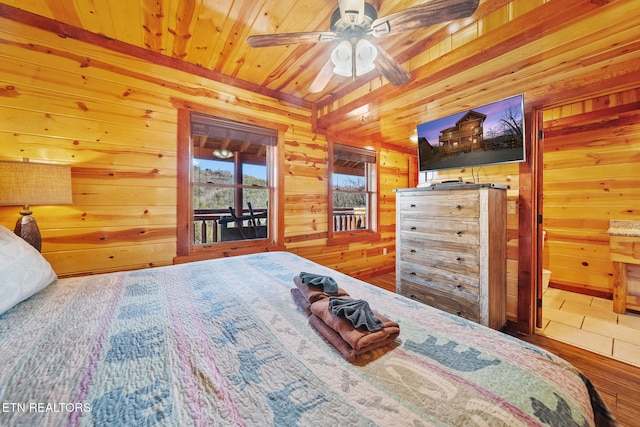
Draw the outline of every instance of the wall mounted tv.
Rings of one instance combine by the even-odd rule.
[[[524,107],[523,94],[515,96],[439,119],[417,125],[419,170],[424,171],[464,168],[494,164],[525,161],[524,130]]]

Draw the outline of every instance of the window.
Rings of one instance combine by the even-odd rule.
[[[198,113],[183,111],[179,117],[188,119],[188,129],[182,132],[189,135],[179,136],[179,146],[184,146],[187,139],[188,147],[179,148],[179,220],[188,222],[188,232],[181,234],[179,226],[178,256],[213,247],[225,242],[254,242],[273,238],[272,219],[274,215],[274,169],[273,162],[279,131],[271,129]]]
[[[351,236],[355,232],[370,232],[377,231],[377,172],[376,151],[334,143],[332,147],[331,180],[332,209],[330,215],[330,234],[334,237],[345,235]]]

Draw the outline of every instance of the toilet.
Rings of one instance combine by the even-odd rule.
[[[542,271],[542,293],[544,294],[546,291],[548,287],[550,279],[551,273],[551,271],[543,268]],[[543,230],[543,249],[542,249],[544,252],[544,246],[546,239],[546,232],[547,231]]]
[[[551,271],[546,269],[543,269],[542,272],[542,276],[543,284],[542,290],[543,294],[545,293],[548,287],[550,279],[551,273]]]

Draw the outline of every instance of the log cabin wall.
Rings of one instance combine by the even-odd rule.
[[[0,159],[44,161],[73,165],[74,205],[33,207],[43,232],[45,255],[62,275],[90,273],[171,263],[176,251],[176,112],[169,99],[173,97],[286,125],[284,152],[285,247],[324,264],[363,277],[394,268],[394,224],[395,198],[392,189],[414,186],[416,157],[386,148],[381,148],[380,209],[382,238],[379,242],[327,245],[326,137],[311,130],[311,111],[258,94],[123,55],[2,19],[0,23],[0,57],[3,63],[0,73],[0,113],[2,118]],[[562,63],[546,63],[534,64],[540,76],[518,80],[517,76],[500,77],[488,92],[481,84],[464,86],[465,93],[482,93],[487,102],[500,98],[500,94],[523,92],[528,111],[544,107],[546,121],[555,120],[573,109],[609,99],[614,107],[620,96],[629,98],[623,103],[630,104],[634,90],[617,94],[619,90],[640,87],[635,78],[637,67],[632,60],[620,67],[589,69],[584,74],[575,70],[564,75]],[[520,211],[532,201],[527,199],[533,177],[521,173],[522,168],[512,164],[479,168],[472,171],[480,181],[508,184],[508,320],[521,317],[519,289],[531,281],[530,271],[523,273],[518,261],[519,249],[532,240],[527,231],[520,230]],[[445,172],[428,178],[436,181],[455,179],[474,180],[471,170]],[[20,208],[1,208],[0,223],[12,228]],[[459,96],[446,81],[438,81],[444,106]],[[543,75],[563,75],[563,81],[546,84]],[[361,91],[372,90],[370,85],[348,96],[361,97]],[[453,87],[463,87],[455,74]],[[415,126],[415,117],[407,115],[405,119]],[[615,48],[610,53],[612,62],[618,55]]]
[[[548,108],[544,112],[544,153],[543,222],[547,237],[543,259],[545,268],[550,269],[552,286],[610,298],[613,290],[613,265],[611,261],[608,230],[610,220],[640,220],[640,89],[634,89]]]
[[[324,136],[311,131],[311,111],[258,94],[124,55],[0,18],[0,81],[0,159],[66,164],[72,166],[73,206],[33,206],[43,237],[43,253],[60,276],[87,274],[171,264],[176,254],[177,148],[177,112],[171,101],[171,97],[287,126],[284,141],[278,141],[284,149],[284,188],[279,189],[285,200],[284,243],[287,249],[342,271],[364,277],[379,271],[392,271],[395,264],[395,198],[391,188],[407,187],[412,156],[384,148],[380,149],[380,214],[382,238],[375,242],[327,245],[327,142]],[[0,223],[12,230],[20,207],[0,207]]]

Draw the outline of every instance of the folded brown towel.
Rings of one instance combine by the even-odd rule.
[[[374,312],[375,316],[381,321],[384,327],[376,331],[368,331],[363,328],[355,328],[350,321],[342,317],[338,317],[332,313],[329,307],[329,299],[321,299],[311,304],[311,312],[321,319],[326,325],[338,333],[342,338],[348,344],[356,351],[373,346],[382,342],[386,342],[390,336],[399,334],[400,330],[398,323],[392,321],[378,313]]]
[[[298,305],[307,315],[311,315],[311,311],[310,309],[311,305],[298,288],[292,288],[291,291],[294,300]]]
[[[360,360],[364,354],[385,346],[395,341],[399,334],[400,333],[391,334],[384,340],[363,348],[356,350],[352,347],[334,330],[328,326],[325,322],[315,315],[313,313],[309,318],[309,324],[313,327],[331,344],[332,344],[345,359],[352,363]]]
[[[323,299],[327,299],[331,296],[344,297],[349,297],[349,294],[342,288],[338,287],[338,292],[330,294],[325,292],[319,287],[302,283],[302,281],[299,276],[294,276],[294,283],[301,292],[304,297],[312,304],[317,301]]]

